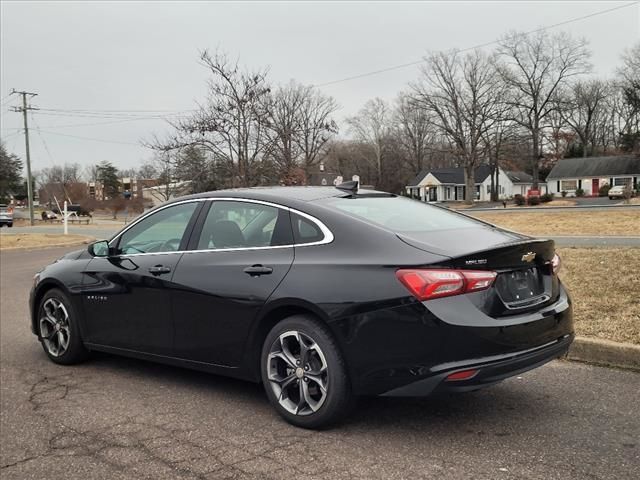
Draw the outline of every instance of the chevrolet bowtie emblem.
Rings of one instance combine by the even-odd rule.
[[[525,262],[531,262],[535,259],[536,255],[537,254],[533,252],[529,252],[525,254],[524,254],[521,259]]]

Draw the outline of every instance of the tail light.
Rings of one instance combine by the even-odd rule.
[[[396,272],[396,276],[401,283],[418,299],[422,301],[443,297],[484,290],[489,288],[493,283],[496,277],[496,272],[486,271],[458,270],[438,269],[401,269]]]
[[[556,253],[552,259],[551,262],[552,271],[554,275],[557,275],[561,268],[561,260],[557,253]]]

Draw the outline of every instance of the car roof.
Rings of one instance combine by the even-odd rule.
[[[174,199],[172,202],[198,198],[212,198],[219,197],[242,198],[269,201],[284,201],[311,202],[325,198],[338,197],[347,197],[351,194],[333,187],[299,186],[279,186],[277,187],[259,187],[232,189],[204,192]],[[384,192],[368,189],[360,189],[357,194],[386,194]]]

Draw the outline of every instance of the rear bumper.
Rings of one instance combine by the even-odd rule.
[[[564,356],[567,352],[574,338],[574,334],[568,334],[552,342],[532,349],[508,354],[476,359],[471,361],[443,364],[433,368],[434,375],[386,392],[383,396],[425,396],[435,392],[457,392],[473,390],[494,384],[504,379],[538,367],[554,359]],[[447,381],[447,377],[451,374],[472,369],[478,372],[469,380]]]
[[[437,389],[463,390],[489,385],[509,376],[536,367],[565,353],[574,337],[571,300],[562,286],[556,302],[540,309],[517,315],[496,319],[486,316],[465,296],[436,299],[425,304],[416,302],[355,316],[333,324],[335,334],[340,340],[349,366],[354,391],[360,395],[426,395]],[[443,383],[448,374],[477,366],[483,368],[474,377],[465,381]]]

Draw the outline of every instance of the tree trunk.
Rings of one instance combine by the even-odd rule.
[[[465,183],[466,188],[465,197],[465,204],[473,204],[475,196],[475,177],[474,172],[475,168],[473,164],[466,164],[464,169]]]
[[[537,191],[539,180],[539,129],[534,127],[532,138],[532,156],[531,160],[532,174],[532,189]]]

